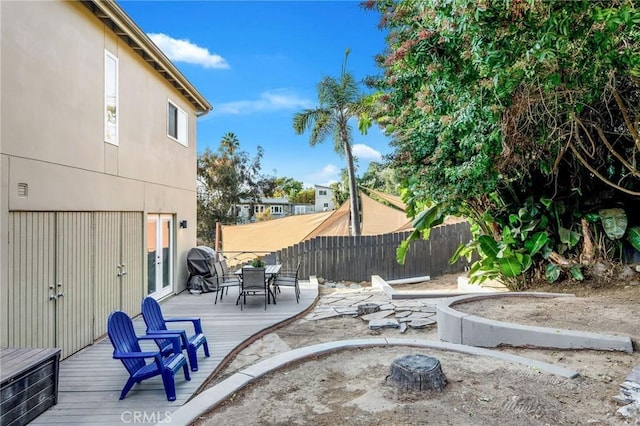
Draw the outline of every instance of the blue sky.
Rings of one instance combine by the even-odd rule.
[[[384,34],[377,26],[378,14],[361,9],[358,1],[300,1],[118,1],[121,6],[164,52],[214,107],[213,111],[198,120],[198,153],[208,147],[215,151],[223,135],[230,131],[237,135],[241,148],[253,156],[258,145],[265,149],[261,172],[270,175],[291,177],[307,185],[324,184],[339,180],[340,170],[345,167],[344,159],[334,153],[332,139],[310,148],[308,135],[296,135],[292,126],[292,117],[297,111],[318,106],[316,84],[325,76],[339,77],[346,48],[350,49],[347,68],[358,81],[379,73],[373,58],[385,49]],[[358,159],[358,175],[365,171],[370,161],[379,161],[381,155],[390,153],[389,140],[374,124],[366,136],[361,135],[353,122],[354,153]]]

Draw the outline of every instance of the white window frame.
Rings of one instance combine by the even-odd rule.
[[[327,191],[325,190],[319,190],[318,192],[319,196],[325,196],[327,195]]]
[[[275,205],[271,206],[271,213],[274,214],[282,214],[283,212],[283,206],[279,205]]]
[[[188,146],[188,113],[181,108],[174,102],[168,99],[167,106],[167,136],[171,139],[185,146]],[[172,135],[170,131],[170,105],[176,109],[176,136]]]
[[[119,67],[118,58],[105,48],[104,63],[104,141],[111,144],[115,145],[119,144],[118,136],[119,132],[119,122],[118,118],[119,108]],[[109,74],[111,69],[110,64],[115,64],[115,74],[112,79]],[[109,108],[113,108],[114,112],[110,113]],[[111,92],[114,96],[109,96]]]

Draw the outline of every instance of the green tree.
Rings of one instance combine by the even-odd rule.
[[[375,162],[370,162],[368,168],[359,180],[359,185],[367,188],[374,189],[393,195],[399,195],[399,182],[397,181],[395,169],[383,164]]]
[[[334,204],[337,208],[347,201],[349,198],[349,177],[347,169],[343,168],[340,175],[341,178],[339,182],[334,182],[329,185],[332,190]]]
[[[231,132],[224,134],[216,153],[208,149],[198,156],[197,165],[198,187],[197,205],[198,225],[197,237],[209,245],[214,243],[216,221],[225,224],[235,224],[237,213],[232,207],[242,200],[258,200],[262,194],[260,183],[263,178],[260,173],[263,150],[259,145],[254,158],[250,158],[248,153],[240,150],[240,145],[236,135]]]
[[[315,204],[315,192],[314,188],[307,188],[298,192],[297,192],[295,196],[289,198],[289,202],[293,203],[308,204]]]
[[[385,74],[369,82],[380,90],[378,122],[393,136],[393,164],[401,180],[409,211],[414,213],[418,232],[438,223],[446,213],[467,214],[480,228],[475,247],[482,256],[482,268],[494,268],[504,277],[521,276],[544,264],[578,266],[579,259],[593,259],[591,236],[601,228],[596,215],[600,208],[622,205],[627,212],[640,209],[640,172],[636,160],[640,155],[640,10],[634,0],[510,1],[463,0],[446,2],[431,0],[365,2],[364,6],[381,12],[381,25],[388,30],[387,51],[377,59]],[[421,207],[437,203],[427,211]]]
[[[352,130],[348,120],[355,118],[360,120],[361,129],[368,116],[368,112],[366,98],[360,91],[357,83],[352,75],[345,70],[349,51],[347,48],[340,78],[324,77],[317,86],[319,106],[312,109],[307,109],[294,115],[293,122],[293,128],[298,135],[310,130],[310,137],[309,142],[312,147],[322,142],[331,135],[334,142],[334,149],[337,153],[346,157],[349,180],[349,193],[351,197],[351,233],[355,236],[360,236],[360,222],[354,159],[352,152]]]
[[[275,179],[275,189],[272,196],[277,197],[288,198],[289,202],[295,202],[291,200],[293,200],[303,188],[303,184],[301,182],[289,177],[279,177]]]

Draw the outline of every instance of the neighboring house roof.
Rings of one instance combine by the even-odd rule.
[[[193,106],[200,116],[212,110],[211,105],[151,40],[134,22],[114,0],[83,0],[82,3],[96,16],[101,20],[121,39],[147,62],[164,78],[180,92]]]
[[[257,202],[250,200],[241,200],[240,204],[290,204],[287,198],[261,198],[259,202]]]

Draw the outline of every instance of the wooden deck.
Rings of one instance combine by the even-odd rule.
[[[237,293],[232,288],[222,301],[214,305],[215,293],[195,295],[184,292],[162,303],[163,314],[167,317],[196,316],[201,318],[212,356],[205,359],[202,347],[198,351],[199,370],[191,373],[191,381],[186,382],[181,371],[175,377],[177,401],[167,402],[160,377],[154,377],[134,386],[123,401],[118,399],[128,375],[121,362],[112,359],[113,348],[107,337],[62,361],[60,365],[58,403],[34,420],[31,424],[98,425],[120,425],[128,423],[143,424],[169,423],[171,413],[188,401],[222,361],[239,345],[257,333],[307,310],[315,301],[318,295],[317,284],[301,281],[301,300],[296,304],[293,288],[284,288],[277,296],[277,305],[270,304],[265,312],[263,296],[247,298],[247,303],[242,311],[235,304]],[[134,318],[134,325],[138,334],[144,334],[145,328],[142,316]],[[156,346],[143,346],[142,349],[157,350]]]

